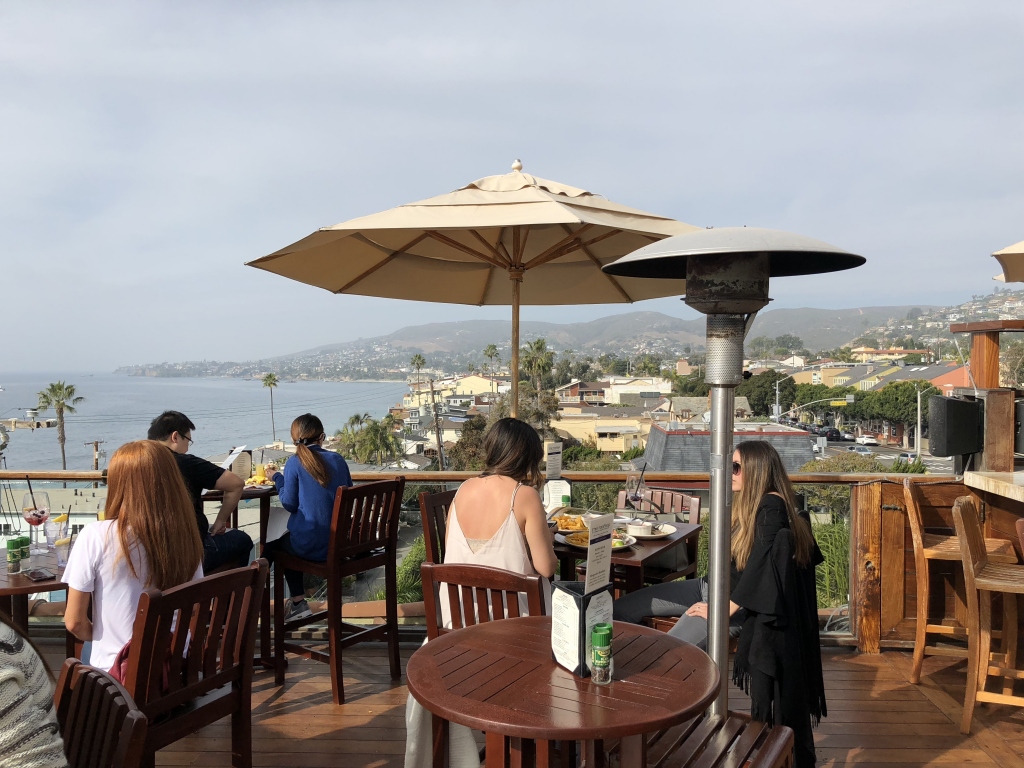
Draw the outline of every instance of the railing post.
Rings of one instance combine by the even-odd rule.
[[[881,634],[881,537],[882,531],[881,508],[881,482],[872,482],[865,485],[854,485],[851,490],[851,512],[853,516],[855,541],[854,598],[857,611],[857,640],[859,651],[867,653],[879,653]]]

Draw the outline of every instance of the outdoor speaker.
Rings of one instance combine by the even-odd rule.
[[[981,451],[983,446],[983,403],[979,400],[971,401],[938,395],[929,397],[929,450],[932,455],[944,457],[975,453]]]

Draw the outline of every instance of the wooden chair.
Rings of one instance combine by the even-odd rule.
[[[391,679],[401,678],[398,637],[397,582],[397,541],[400,510],[406,478],[339,488],[335,500],[326,562],[315,562],[285,553],[275,555],[274,582],[274,635],[276,684],[283,685],[286,665],[285,651],[330,665],[334,704],[345,703],[341,651],[355,643],[378,639],[387,639]],[[385,571],[386,623],[368,628],[345,623],[342,619],[342,600],[343,580],[347,577],[382,567]],[[327,609],[298,620],[284,621],[284,569],[292,569],[322,577],[327,580]],[[285,633],[321,619],[327,618],[329,654],[317,651],[300,644],[285,641]]]
[[[923,526],[921,495],[919,487],[908,479],[904,479],[904,496],[913,544],[916,574],[917,604],[916,634],[910,681],[914,684],[919,684],[924,655],[941,655],[962,658],[968,656],[965,649],[948,646],[930,646],[926,644],[928,633],[967,638],[967,628],[958,625],[928,623],[928,612],[930,597],[930,575],[929,560],[961,561],[960,543],[957,536],[926,533]],[[984,546],[992,562],[1017,563],[1017,558],[1010,541],[999,539],[984,539]]]
[[[770,728],[763,723],[753,721],[743,713],[729,712],[726,718],[718,715],[699,718],[648,738],[648,765],[653,768],[723,768],[730,766],[749,768],[794,768],[794,733],[789,727],[778,725]]]
[[[147,718],[121,684],[108,673],[86,665],[75,658],[69,658],[63,664],[54,697],[57,721],[64,739],[64,749],[70,768],[135,768],[141,764],[144,752],[147,726]]]
[[[198,580],[164,591],[149,589],[141,596],[133,629],[124,687],[148,719],[142,766],[154,766],[154,752],[226,716],[231,716],[232,764],[235,768],[252,768],[251,696],[254,649],[259,606],[268,571],[268,562],[261,558],[249,566]]]
[[[1024,594],[1024,566],[994,562],[987,552],[980,522],[973,500],[969,497],[960,497],[954,502],[953,513],[962,556],[967,597],[968,617],[968,666],[964,707],[961,728],[962,733],[969,735],[976,701],[1018,706],[1024,705],[1024,696],[1013,696],[1013,680],[1024,679],[1024,671],[1015,668],[1018,629],[1017,594]],[[991,600],[993,593],[1002,593],[1003,615],[1001,653],[990,658],[991,636]],[[985,690],[989,674],[1004,678],[1002,693],[993,693]]]
[[[701,501],[700,497],[673,490],[663,490],[651,489],[641,502],[639,512],[645,514],[660,514],[675,515],[678,521],[698,525],[701,521]],[[624,489],[618,494],[617,509],[630,509],[626,502],[626,493]]]
[[[449,564],[443,565],[424,562],[421,567],[428,640],[454,630],[494,620],[524,616],[545,615],[541,576],[523,575],[501,569],[475,565]],[[452,630],[443,627],[441,591],[442,585],[446,586],[452,625]],[[522,613],[519,596],[522,592],[527,597],[528,613]],[[466,610],[470,605],[474,610]]]
[[[447,513],[456,495],[456,490],[435,493],[423,492],[419,494],[419,502],[426,554],[425,562],[439,564],[444,562]]]
[[[1024,555],[1024,518],[1016,520],[1015,526],[1018,537],[1022,555]]]

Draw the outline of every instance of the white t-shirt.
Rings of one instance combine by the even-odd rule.
[[[121,553],[115,521],[103,521],[86,525],[78,534],[62,579],[71,589],[92,594],[93,643],[90,660],[90,665],[108,671],[121,648],[131,640],[133,627],[140,597],[145,590],[149,572],[145,552],[137,547],[133,553],[133,561],[138,578],[132,576]],[[192,580],[204,577],[201,562]]]

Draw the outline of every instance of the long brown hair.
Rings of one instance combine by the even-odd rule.
[[[732,511],[732,537],[731,552],[739,570],[744,570],[752,548],[756,524],[756,513],[761,501],[766,494],[775,493],[783,498],[790,526],[795,538],[795,560],[801,566],[807,566],[810,562],[814,542],[809,524],[797,514],[794,491],[778,453],[769,442],[758,440],[740,442],[735,449],[739,454],[742,471],[742,487],[733,498]]]
[[[482,475],[500,475],[509,477],[521,483],[539,487],[543,480],[540,467],[541,462],[544,457],[543,445],[536,430],[526,422],[513,418],[503,418],[494,423],[484,437],[485,469]]]
[[[141,440],[122,445],[111,458],[108,473],[108,492],[105,518],[115,520],[121,552],[132,575],[139,578],[131,553],[140,547],[146,556],[149,569],[148,586],[163,590],[188,582],[193,577],[203,558],[203,545],[197,528],[193,505],[172,452],[164,445],[155,441]]]
[[[330,480],[330,471],[324,459],[316,453],[310,450],[310,445],[317,444],[325,434],[324,428],[320,419],[311,413],[306,413],[296,418],[291,424],[291,434],[292,440],[296,447],[296,455],[303,467],[322,487],[326,487]]]

